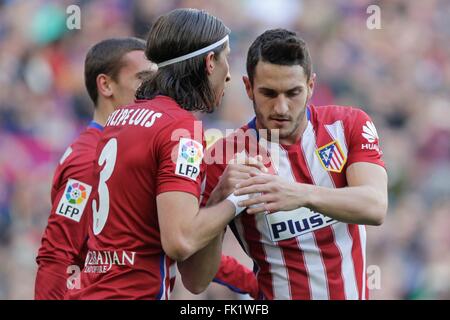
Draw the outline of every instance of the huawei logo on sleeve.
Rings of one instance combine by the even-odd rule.
[[[364,126],[363,124],[363,131],[362,136],[367,139],[369,143],[373,143],[379,139],[378,134],[376,129],[373,123],[369,121],[368,120]]]
[[[379,152],[381,155],[381,151],[379,148],[378,143],[378,139],[379,139],[377,131],[373,122],[368,121],[363,125],[362,130],[363,130],[362,135],[369,143],[363,144],[362,145],[362,150],[375,150]]]

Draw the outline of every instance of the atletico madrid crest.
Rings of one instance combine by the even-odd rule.
[[[345,165],[347,159],[342,150],[337,140],[335,140],[323,146],[316,150],[316,153],[319,158],[321,163],[325,170],[340,173]]]

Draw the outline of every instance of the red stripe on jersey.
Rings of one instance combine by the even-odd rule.
[[[296,238],[290,240],[288,245],[281,247],[282,249],[291,285],[291,291],[292,299],[311,299],[311,293],[308,272],[302,250],[300,250]],[[295,145],[290,147],[289,150],[285,150],[288,156],[289,162],[291,166],[291,172],[297,182],[308,183],[312,183],[311,178],[302,173],[308,172],[308,169],[304,160],[299,146]],[[294,250],[290,250],[289,248],[295,248]]]
[[[345,294],[344,281],[342,275],[342,259],[340,251],[335,242],[335,239],[332,227],[329,226],[313,232],[315,237],[317,245],[319,249],[325,266],[327,277],[327,281],[330,299],[346,299]]]
[[[308,167],[304,158],[303,151],[300,145],[289,146],[289,151],[285,146],[281,146],[286,152],[288,154],[289,162],[291,166],[291,171],[296,181],[302,183],[310,184],[314,184],[311,175],[310,171]],[[309,175],[305,174],[308,173]]]
[[[272,277],[270,271],[270,265],[267,261],[267,259],[262,243],[262,237],[257,228],[255,216],[244,213],[242,215],[242,224],[246,226],[244,233],[244,238],[246,242],[249,249],[249,256],[253,258],[254,261],[256,261],[260,269],[258,273],[258,282],[260,289],[263,293],[266,299],[274,300],[274,295],[272,283]]]
[[[311,296],[308,272],[306,268],[303,252],[299,249],[296,238],[283,241],[282,250],[285,264],[288,274],[290,290],[292,299],[297,300],[310,300]]]
[[[358,225],[352,224],[351,226],[349,223],[348,227],[349,233],[352,239],[352,256],[355,274],[356,279],[358,288],[359,299],[363,299],[363,290],[367,289],[363,287],[363,280],[364,272],[363,255],[361,246],[361,242],[359,229]],[[367,293],[366,298],[367,300]]]

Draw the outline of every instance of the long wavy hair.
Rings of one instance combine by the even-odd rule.
[[[230,29],[224,25],[222,21],[202,10],[190,9],[176,9],[158,18],[149,33],[145,51],[146,57],[151,61],[157,64],[192,52],[205,47],[221,39],[230,33]],[[158,95],[165,95],[171,97],[184,109],[190,111],[212,112],[216,101],[215,94],[207,76],[205,54],[196,57],[159,68],[157,72],[152,74],[142,82],[136,93],[136,99],[151,99]],[[226,47],[227,42],[213,50],[215,60]]]

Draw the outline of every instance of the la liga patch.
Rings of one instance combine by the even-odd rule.
[[[198,142],[194,140],[186,138],[181,138],[179,144],[177,160],[175,172],[178,175],[186,177],[195,181],[200,173],[200,165],[202,161],[203,157],[203,146]]]
[[[66,185],[66,187],[59,203],[56,209],[56,214],[60,215],[73,220],[79,222],[82,216],[90,195],[92,188],[90,185],[84,183],[74,179],[69,179]]]

